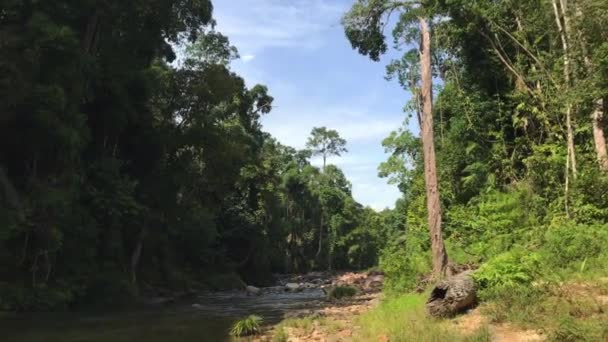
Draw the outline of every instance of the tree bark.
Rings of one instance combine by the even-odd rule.
[[[471,307],[476,304],[476,284],[472,277],[472,271],[467,271],[454,276],[440,282],[434,287],[426,304],[427,310],[432,317],[450,317]]]
[[[426,18],[420,17],[419,20],[421,33],[420,54],[421,76],[421,89],[420,93],[422,105],[421,138],[423,148],[425,183],[426,187],[429,233],[430,233],[432,254],[433,270],[433,276],[436,278],[442,278],[445,274],[448,262],[448,257],[445,248],[442,235],[442,220],[437,175],[434,141],[432,107],[432,80],[431,57],[431,39],[429,25]]]
[[[324,222],[323,217],[323,213],[321,213],[319,231],[319,236],[318,249],[316,255],[316,256],[318,259],[322,252],[323,228]]]
[[[143,243],[146,231],[143,227],[138,236],[138,240],[131,257],[131,261],[130,265],[131,271],[131,282],[136,285],[137,279],[137,267],[138,267],[143,247]]]
[[[594,110],[592,115],[593,123],[593,133],[596,152],[598,162],[599,166],[602,171],[608,171],[608,155],[606,145],[606,141],[604,133],[604,114],[607,104],[601,99],[596,101]]]
[[[571,85],[570,68],[570,61],[569,38],[570,25],[565,6],[567,5],[565,0],[560,0],[559,5],[557,0],[552,0],[553,7],[556,23],[558,28],[564,54],[563,57],[565,89],[569,89]],[[572,105],[568,102],[566,113],[567,139],[567,145],[569,165],[575,179],[577,175],[577,167],[574,140],[574,136],[571,117]],[[564,21],[562,25],[562,16]]]
[[[604,114],[607,110],[608,104],[605,99],[600,98],[595,101],[592,114],[591,115],[593,129],[594,144],[596,152],[596,155],[600,170],[606,172],[608,171],[608,156],[604,131]],[[582,31],[576,28],[577,40],[583,55],[584,64],[586,68],[587,75],[592,75],[595,71],[595,67],[589,55],[587,47],[588,42]],[[578,3],[574,2],[575,14],[581,22],[584,20],[582,11]]]

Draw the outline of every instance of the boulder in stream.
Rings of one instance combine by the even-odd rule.
[[[285,290],[287,291],[294,292],[298,292],[302,290],[301,286],[297,283],[287,283],[285,286]]]
[[[249,295],[256,295],[256,296],[261,294],[261,289],[254,286],[249,285],[247,286],[246,287],[246,293]]]

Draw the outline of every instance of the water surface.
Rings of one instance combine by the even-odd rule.
[[[232,341],[228,333],[230,326],[234,321],[250,314],[256,314],[262,316],[267,324],[277,323],[286,313],[317,306],[325,296],[320,289],[308,289],[301,292],[285,292],[278,289],[265,289],[261,296],[249,296],[243,292],[206,293],[190,300],[166,306],[111,313],[55,313],[16,315],[10,315],[0,318],[0,334],[2,342],[149,342],[172,341],[221,342]]]

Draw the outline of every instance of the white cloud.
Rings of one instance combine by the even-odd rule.
[[[256,56],[252,54],[248,54],[241,56],[241,60],[245,63],[247,63],[253,60]]]
[[[314,49],[322,46],[324,32],[339,24],[341,16],[347,8],[348,3],[331,0],[223,0],[216,3],[215,17],[218,23],[218,29],[223,33],[229,36],[233,44],[240,50],[255,53],[270,47],[293,47]]]

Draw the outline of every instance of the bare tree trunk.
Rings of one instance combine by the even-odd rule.
[[[143,227],[138,236],[138,240],[131,257],[131,261],[130,266],[131,270],[131,282],[136,285],[137,279],[137,267],[138,267],[143,247],[143,243],[146,231]]]
[[[93,51],[97,42],[99,27],[100,13],[99,9],[95,9],[94,13],[92,15],[88,20],[86,29],[84,37],[82,43],[82,47],[85,52],[89,53]]]
[[[598,161],[600,170],[607,172],[608,170],[608,155],[606,145],[606,141],[604,133],[604,113],[606,112],[608,104],[605,100],[600,98],[595,101],[593,111],[591,115],[593,130],[594,143],[596,152],[596,156]],[[580,45],[581,50],[583,54],[583,58],[586,69],[588,75],[592,75],[595,71],[594,65],[589,55],[587,47],[587,40],[582,31],[577,28],[577,40]],[[575,13],[579,20],[584,20],[582,11],[577,2],[574,3]]]
[[[571,86],[570,71],[569,45],[568,42],[568,33],[565,29],[569,29],[569,22],[566,18],[566,4],[564,0],[560,0],[559,5],[557,0],[552,0],[552,4],[556,23],[562,44],[563,53],[564,77],[565,85],[564,90],[568,90]],[[572,126],[571,111],[572,105],[568,102],[566,113],[567,139],[567,155],[565,175],[564,197],[565,211],[567,216],[570,217],[569,196],[570,170],[572,170],[574,179],[576,177],[577,173],[573,131]],[[562,16],[564,16],[564,25],[562,25]]]
[[[322,250],[323,232],[323,224],[324,226],[323,214],[321,213],[320,223],[319,230],[319,236],[318,249],[316,255],[316,256],[318,259],[321,254]]]
[[[426,187],[428,218],[429,231],[431,240],[433,271],[433,276],[437,278],[442,278],[445,274],[448,262],[448,257],[445,248],[442,235],[442,220],[437,175],[435,150],[434,143],[432,103],[432,80],[431,57],[431,43],[430,30],[426,18],[420,17],[419,20],[421,32],[420,57],[421,73],[421,90],[420,94],[422,102],[422,113],[421,136],[423,148],[425,181]]]
[[[571,114],[572,110],[572,107],[569,103],[566,113],[567,134],[568,156],[570,160],[570,165],[574,180],[577,176],[577,168],[575,148],[574,141],[574,136],[572,122]]]
[[[559,32],[564,54],[563,56],[565,87],[567,89],[571,86],[570,67],[569,39],[570,23],[566,11],[567,4],[565,0],[560,0],[559,6],[557,0],[552,0],[553,8],[556,22]],[[575,179],[577,175],[577,166],[571,115],[572,105],[568,102],[566,113],[567,137],[567,145],[569,165]],[[564,24],[562,24],[562,16],[564,19]]]
[[[572,104],[568,104],[567,113],[568,144],[570,148],[571,167],[573,174],[573,178],[576,179],[577,175],[577,168],[572,121],[571,114],[572,116]],[[564,41],[568,42],[572,42],[572,36],[571,21],[568,12],[568,5],[567,0],[560,0],[560,6],[564,24],[562,34]],[[571,47],[569,43],[564,46],[564,64],[569,67],[564,69],[564,73],[566,74],[566,78],[567,86],[570,87],[572,81],[570,75],[570,71],[572,68],[570,57],[571,52],[570,49]]]
[[[593,123],[593,133],[596,152],[600,168],[603,171],[608,171],[608,155],[606,145],[606,140],[604,134],[604,113],[606,108],[606,104],[603,99],[599,99],[601,100],[596,101],[594,110],[592,115]]]

